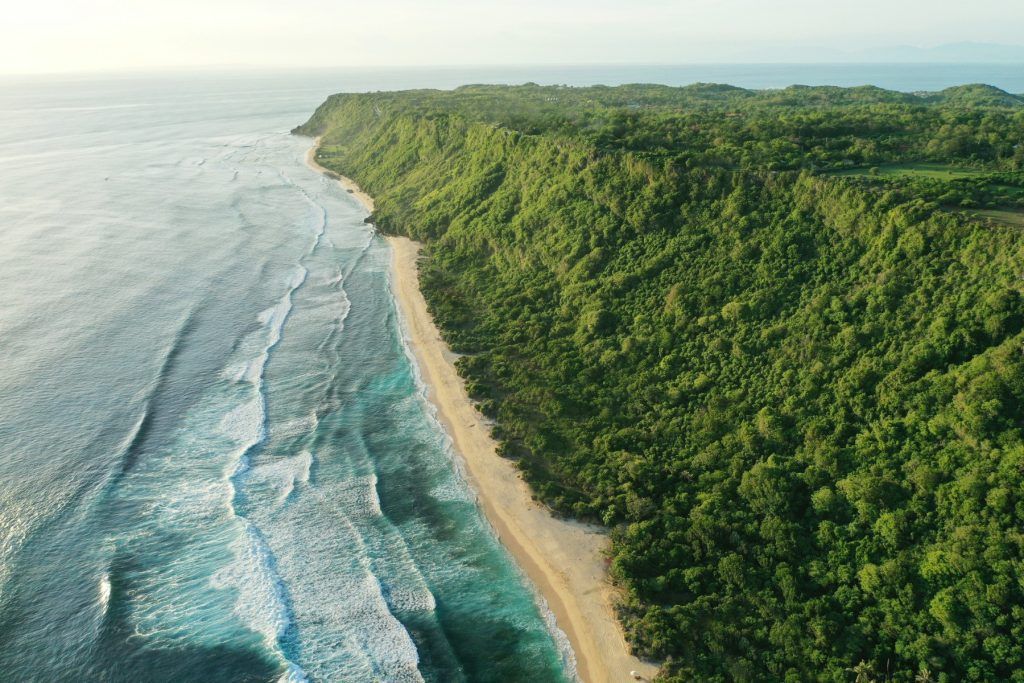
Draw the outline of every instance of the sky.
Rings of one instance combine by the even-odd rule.
[[[215,66],[272,67],[539,64],[577,64],[875,60],[897,45],[930,48],[948,43],[977,42],[1023,46],[1024,3],[1019,0],[972,0],[968,2],[925,0],[208,0],[10,0],[0,12],[0,73],[118,71]]]

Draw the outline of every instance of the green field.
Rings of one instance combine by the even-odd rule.
[[[881,166],[873,168],[860,168],[841,171],[835,174],[841,176],[864,176],[888,178],[923,178],[941,180],[952,180],[964,178],[974,178],[985,174],[985,172],[950,165],[938,164],[898,164]]]
[[[1004,209],[993,209],[989,210],[981,210],[970,212],[973,216],[984,219],[989,219],[998,224],[1024,228],[1024,210]]]

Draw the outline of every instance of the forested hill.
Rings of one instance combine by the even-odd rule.
[[[721,85],[570,88],[526,86],[332,96],[297,133],[323,136],[320,163],[356,179],[377,199],[377,226],[427,243],[422,285],[446,337],[458,353],[471,393],[494,422],[504,455],[516,459],[540,498],[568,514],[602,521],[614,531],[612,574],[624,589],[623,622],[636,652],[666,661],[664,678],[682,681],[1024,680],[1024,300],[1024,99],[984,85],[909,95],[872,88],[806,88],[755,92]]]

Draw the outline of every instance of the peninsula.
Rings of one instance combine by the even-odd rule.
[[[758,92],[722,85],[569,88],[529,85],[331,96],[297,132],[321,138],[315,161],[373,194],[372,219],[395,246],[394,288],[420,368],[493,524],[548,602],[573,643],[585,680],[621,680],[628,651],[662,663],[662,680],[848,680],[851,671],[899,680],[1010,680],[1024,668],[1024,542],[1022,538],[1024,347],[1024,98],[981,84],[915,94],[871,88],[796,87]],[[612,590],[605,588],[601,533],[547,514],[548,510],[609,529]],[[610,599],[626,635],[623,643],[607,627]]]

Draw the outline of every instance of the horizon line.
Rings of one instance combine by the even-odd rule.
[[[997,67],[1024,66],[1023,59],[990,61],[892,60],[871,60],[867,61],[847,60],[831,61],[827,60],[701,61],[655,62],[504,62],[467,64],[449,63],[427,64],[402,64],[296,65],[226,64],[176,65],[153,66],[144,68],[108,68],[52,71],[0,72],[0,78],[136,76],[151,74],[159,75],[228,72],[300,72],[409,70],[414,71],[441,70],[467,70],[545,68],[683,68],[687,67],[768,66],[876,67],[881,66],[956,67]]]

